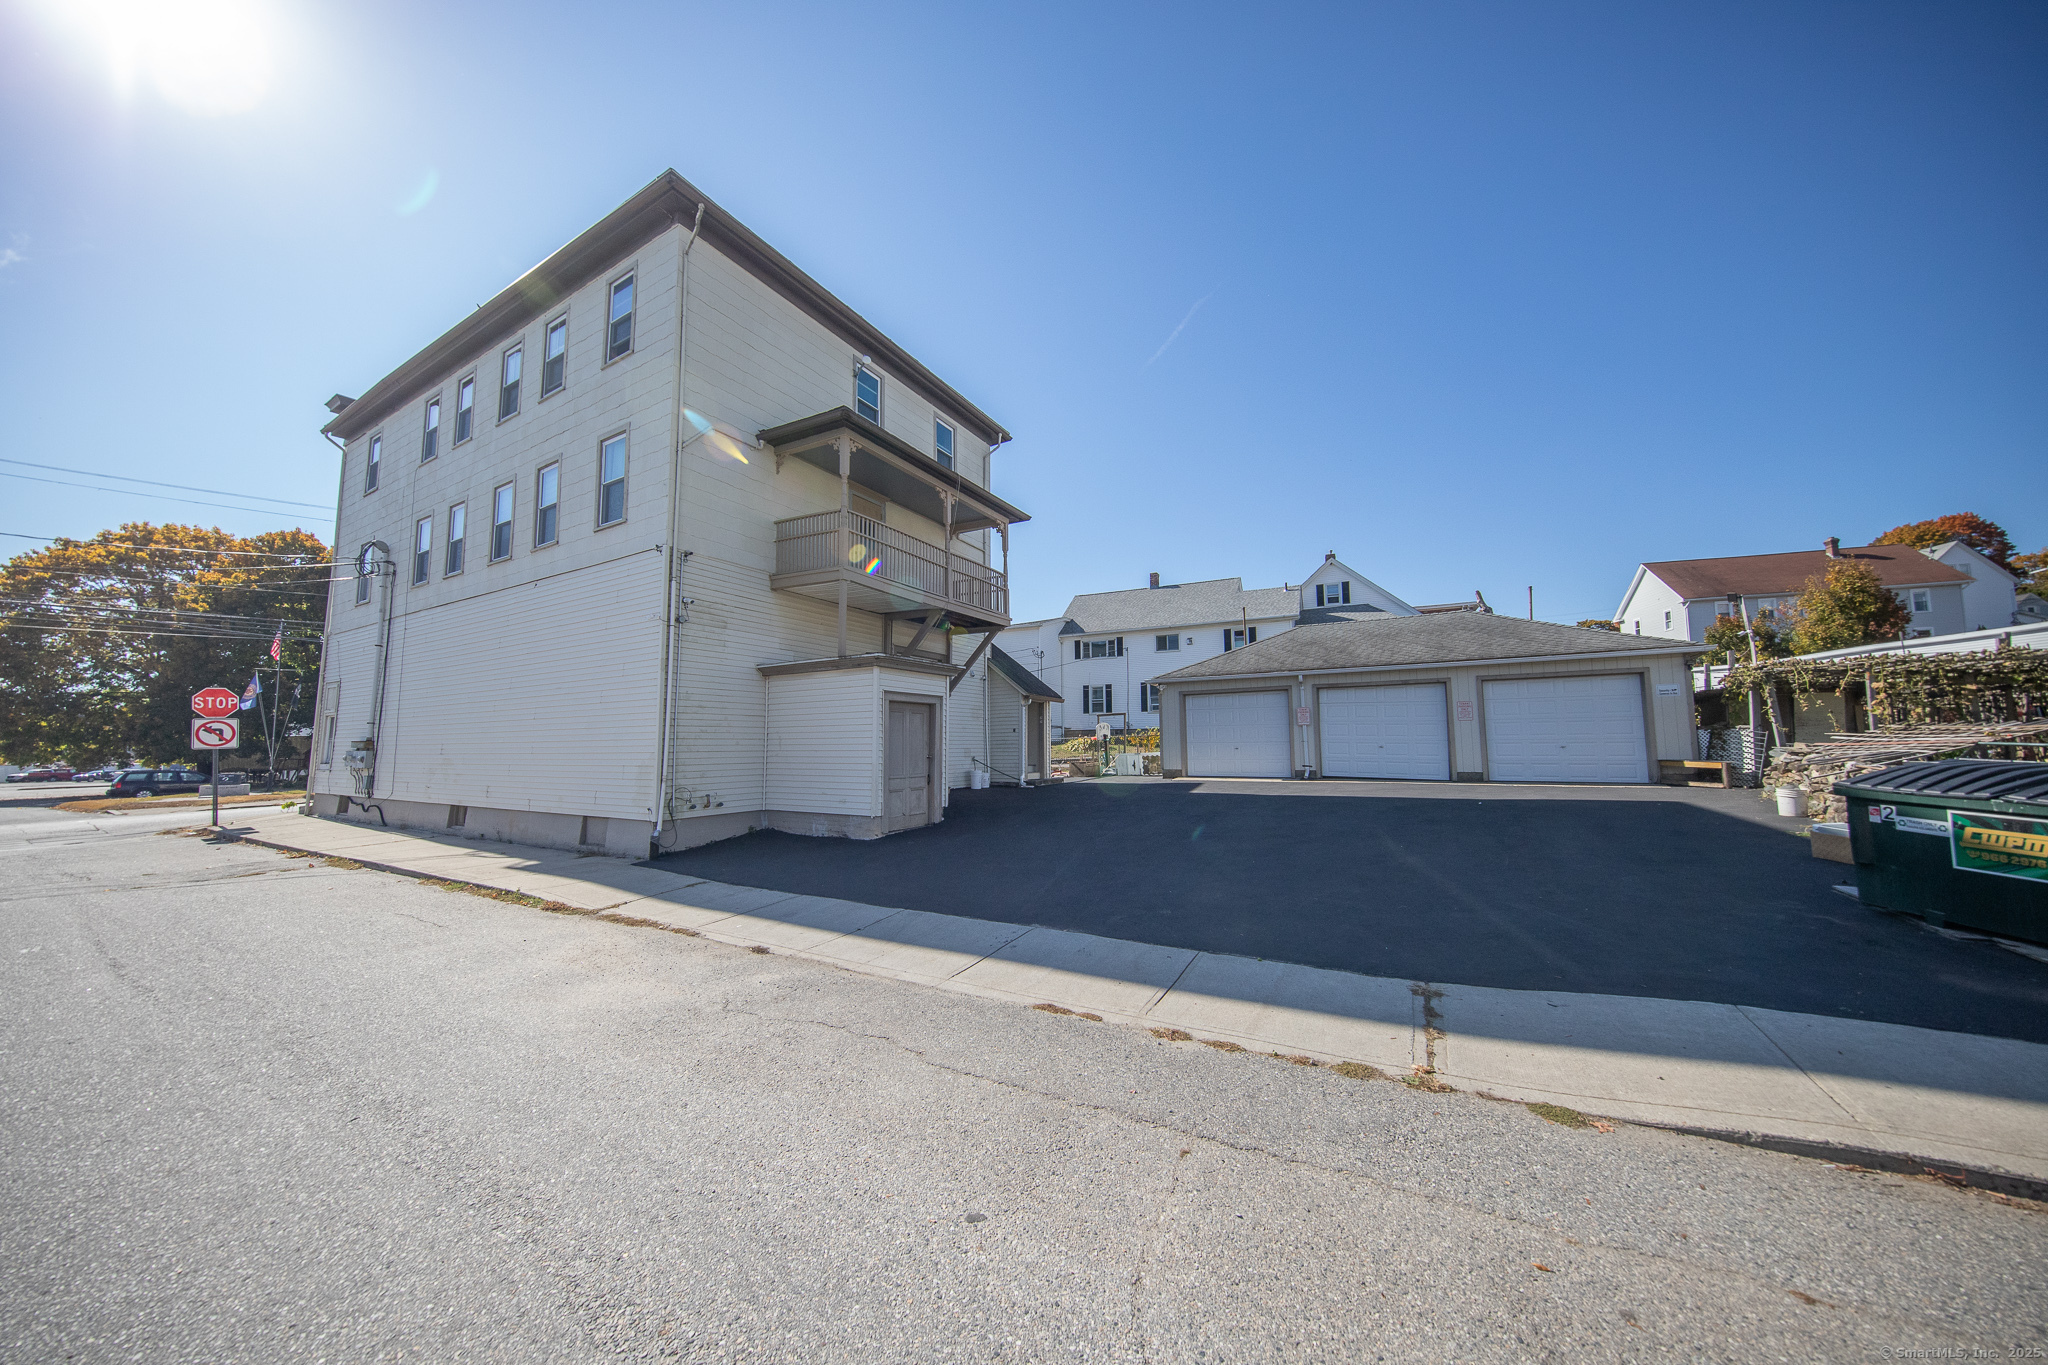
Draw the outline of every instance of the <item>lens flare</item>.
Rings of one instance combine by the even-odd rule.
[[[857,565],[861,563],[867,555],[867,547],[863,544],[855,543],[848,552],[849,562]]]
[[[881,559],[877,556],[868,561],[862,571],[864,574],[871,575],[876,574],[881,565]]]
[[[438,172],[430,168],[425,174],[420,184],[413,193],[395,207],[395,212],[400,216],[411,216],[423,210],[433,198],[438,188]]]
[[[686,408],[682,410],[684,418],[696,431],[695,439],[701,438],[709,448],[742,464],[751,464],[738,441],[723,431],[717,429],[712,421],[696,411]]]

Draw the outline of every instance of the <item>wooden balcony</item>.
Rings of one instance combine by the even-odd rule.
[[[844,587],[847,607],[883,615],[943,614],[949,623],[964,629],[999,629],[1010,624],[1007,575],[854,512],[834,510],[776,521],[776,563],[770,587],[836,603]]]

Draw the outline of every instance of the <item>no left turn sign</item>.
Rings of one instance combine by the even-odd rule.
[[[194,718],[191,723],[191,747],[195,750],[225,750],[237,748],[239,736],[239,720],[234,718],[218,719]]]

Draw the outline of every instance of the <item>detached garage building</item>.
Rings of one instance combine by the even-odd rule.
[[[1642,783],[1657,781],[1659,760],[1692,759],[1696,743],[1689,659],[1698,645],[1470,612],[1368,618],[1304,626],[1160,677],[1163,766],[1168,776],[1280,778],[1306,776],[1451,781]]]

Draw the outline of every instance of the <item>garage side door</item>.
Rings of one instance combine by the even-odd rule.
[[[1483,686],[1489,777],[1497,781],[1647,782],[1648,768],[1640,679],[1634,676],[1601,676],[1484,682]]]
[[[1191,695],[1186,702],[1189,776],[1229,777],[1288,777],[1292,775],[1292,752],[1286,691]]]
[[[1319,689],[1318,696],[1322,758],[1326,776],[1338,777],[1450,780],[1450,764],[1445,689],[1440,683]]]

